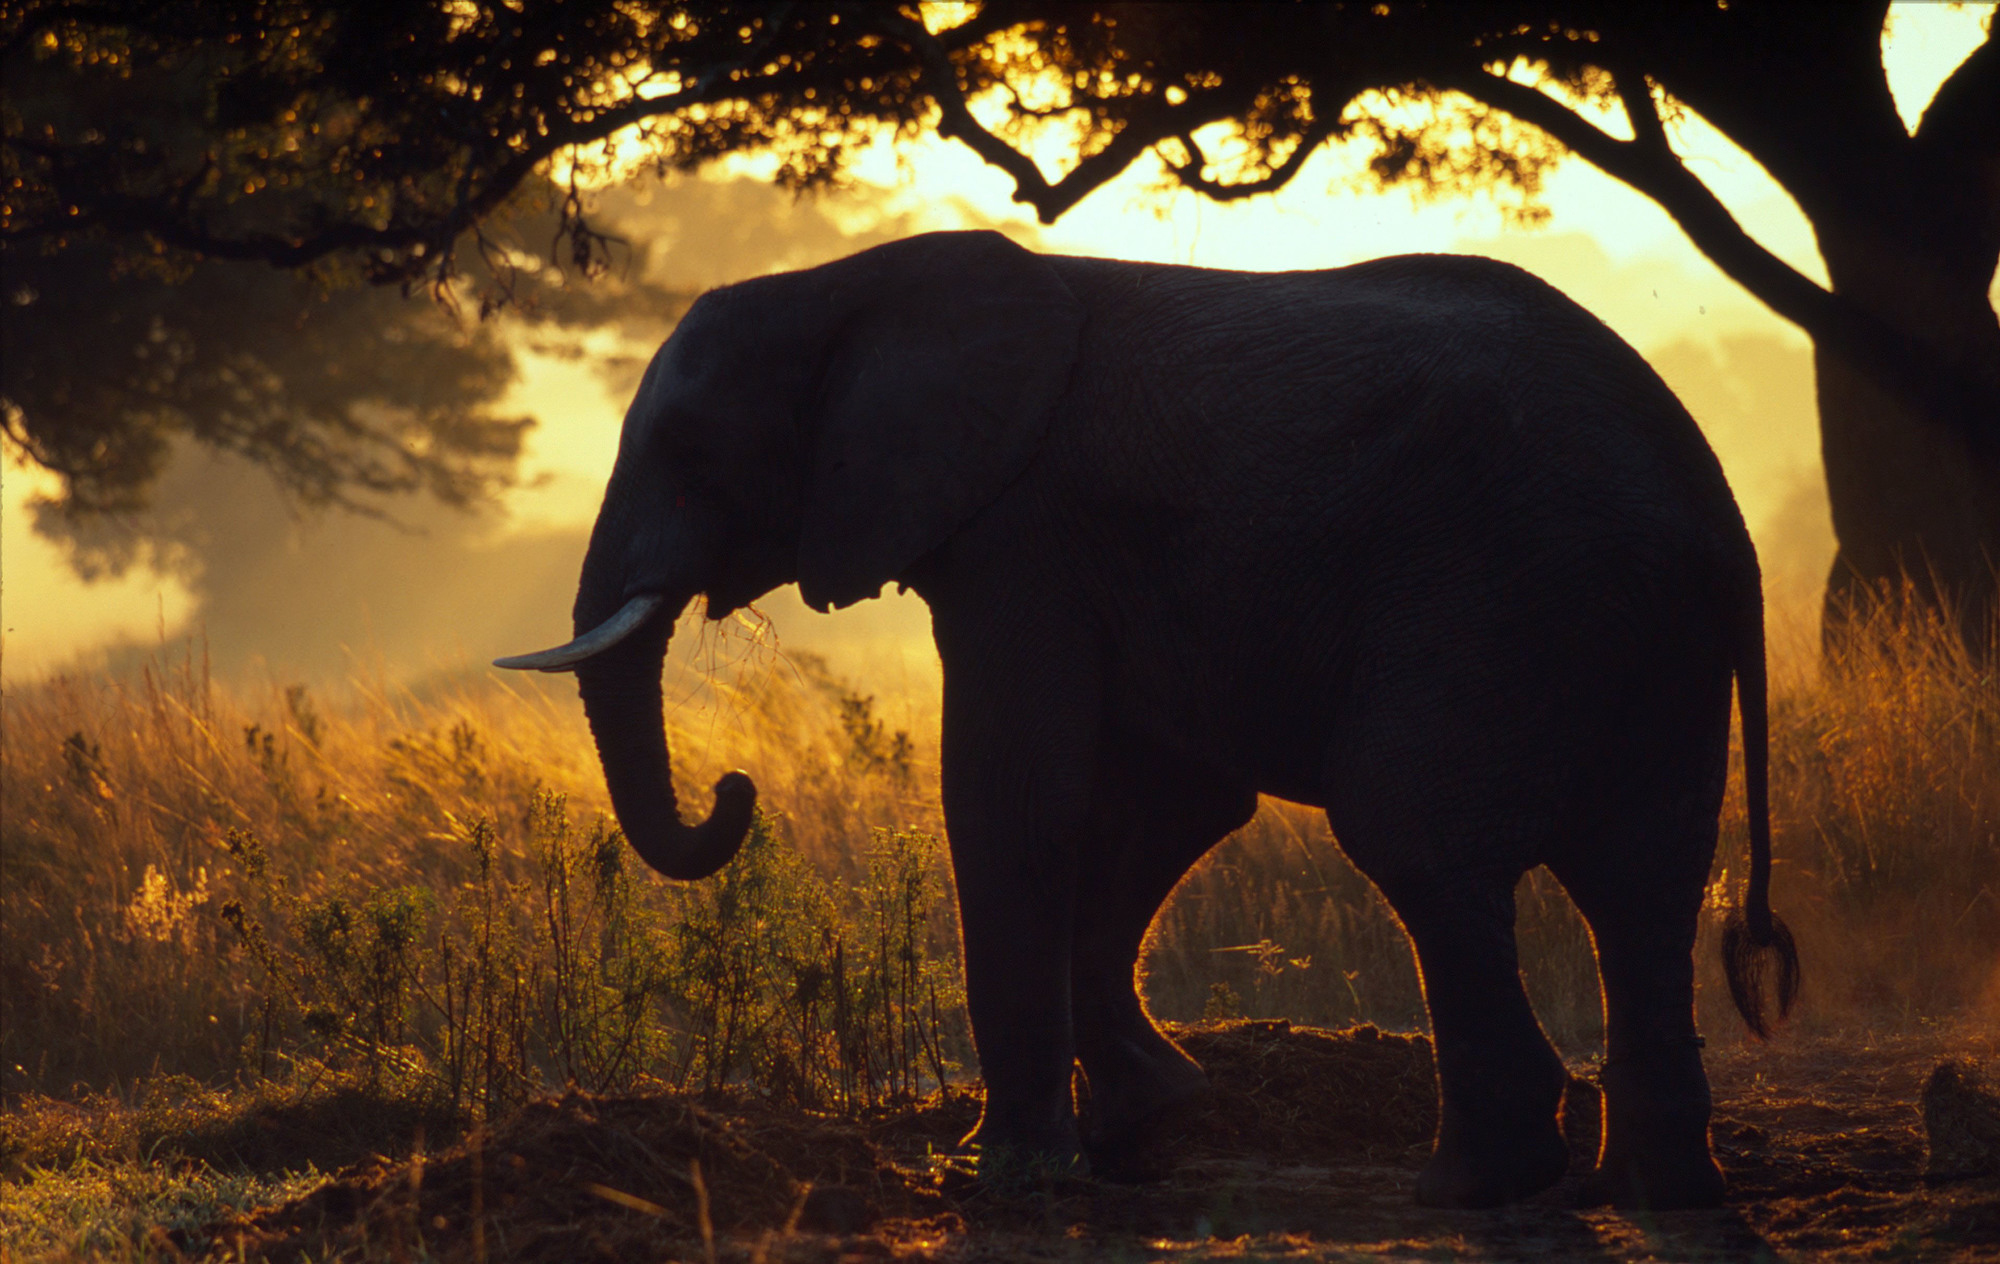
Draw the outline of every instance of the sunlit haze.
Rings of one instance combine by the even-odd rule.
[[[853,163],[858,188],[830,202],[792,206],[784,195],[746,183],[760,173],[754,160],[728,164],[703,176],[701,189],[655,185],[637,195],[627,230],[659,235],[661,280],[690,289],[826,260],[887,236],[970,225],[999,227],[1035,250],[1251,270],[1325,268],[1407,251],[1448,251],[1504,258],[1536,272],[1600,316],[1651,360],[1703,424],[1721,455],[1776,585],[1803,602],[1832,555],[1816,442],[1808,340],[1718,272],[1656,204],[1577,159],[1565,162],[1546,183],[1547,224],[1533,230],[1510,226],[1484,194],[1419,204],[1408,195],[1338,192],[1343,155],[1323,151],[1284,192],[1225,206],[1161,190],[1158,167],[1142,164],[1047,228],[1009,199],[1010,181],[957,144],[931,139],[896,150],[878,146]],[[636,348],[602,333],[563,354],[523,352],[521,376],[501,410],[538,417],[524,464],[525,486],[492,518],[473,523],[434,511],[411,512],[421,536],[356,521],[293,520],[259,478],[217,472],[214,485],[267,508],[261,569],[224,577],[213,558],[205,598],[183,581],[144,570],[92,584],[74,577],[56,546],[32,533],[24,505],[54,479],[9,460],[0,492],[0,603],[6,679],[23,682],[122,643],[150,644],[205,628],[228,669],[262,660],[273,677],[331,679],[342,672],[341,645],[356,663],[400,674],[465,665],[567,639],[568,592],[615,448]],[[914,597],[874,602],[831,616],[813,616],[787,591],[762,603],[783,646],[824,651],[843,670],[871,676],[928,671],[927,618]],[[1759,241],[1807,275],[1824,280],[1809,226],[1794,204],[1755,162],[1693,117],[1673,129],[1678,152]],[[1885,32],[1885,61],[1900,112],[1912,127],[1941,81],[1983,37],[1995,5],[1897,4]],[[603,366],[621,352],[627,366],[612,374]]]

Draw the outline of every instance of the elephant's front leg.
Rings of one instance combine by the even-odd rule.
[[[953,657],[946,658],[943,770],[944,806],[960,906],[968,1006],[986,1094],[983,1116],[969,1142],[979,1147],[982,1173],[1016,1161],[1074,1162],[1080,1151],[1070,1086],[1076,1048],[1071,1018],[1071,964],[1077,872],[1076,849],[1087,806],[1097,717],[1080,706],[1098,693],[1066,678],[1077,673],[1001,669],[1012,661],[1003,652],[988,650],[970,671],[955,671]]]

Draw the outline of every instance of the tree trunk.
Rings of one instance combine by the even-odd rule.
[[[1838,551],[1828,583],[1823,629],[1835,637],[1848,619],[1884,597],[1894,600],[1906,592],[1924,605],[1949,611],[1974,652],[1992,653],[2000,535],[2000,415],[1936,416],[1934,406],[1888,384],[1821,345],[1814,354],[1825,471]],[[1983,379],[2000,363],[2000,327],[1987,294],[1989,279],[1966,267],[1947,271],[1933,256],[1914,267],[1909,241],[1844,240],[1820,225],[1820,244],[1836,294]]]

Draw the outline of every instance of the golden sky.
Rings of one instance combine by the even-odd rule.
[[[1719,274],[1654,203],[1576,159],[1564,163],[1545,186],[1549,222],[1533,231],[1507,227],[1494,203],[1481,196],[1418,205],[1406,193],[1362,194],[1338,190],[1339,156],[1323,152],[1281,193],[1225,206],[1155,190],[1154,170],[1133,170],[1045,229],[1009,200],[1010,181],[957,144],[931,139],[898,151],[875,148],[855,163],[862,189],[815,214],[850,232],[879,234],[993,223],[1044,251],[1255,270],[1332,267],[1393,253],[1450,250],[1505,258],[1535,271],[1588,307],[1652,359],[1709,430],[1767,555],[1767,532],[1812,535],[1811,509],[1798,495],[1819,476],[1803,336]],[[0,480],[0,671],[10,683],[32,679],[107,644],[185,634],[197,604],[181,581],[142,573],[91,585],[74,579],[53,547],[30,532],[23,505],[51,480],[9,461]],[[534,413],[543,423],[530,441],[526,473],[548,476],[542,487],[513,496],[506,521],[486,529],[496,556],[505,557],[502,538],[570,531],[579,543],[613,458],[623,406],[597,365],[618,340],[601,336],[576,359],[529,355],[506,411]],[[1758,240],[1806,274],[1824,279],[1808,226],[1794,204],[1757,164],[1696,117],[1675,130],[1676,149]],[[1898,107],[1912,125],[1938,85],[1983,37],[1995,4],[1895,4],[1885,34],[1885,60]],[[912,612],[872,603],[829,617],[806,615],[796,601],[779,594],[766,603],[789,644],[857,645],[913,627]],[[434,666],[533,648],[500,640],[472,617],[427,651]],[[736,278],[716,271],[727,261],[690,239],[676,242],[667,259],[688,283],[711,284]],[[838,232],[769,253],[778,267],[802,266],[844,252]],[[1734,406],[1783,420],[1721,433],[1714,422]],[[555,641],[568,637],[566,600],[530,622]],[[364,655],[371,635],[367,599],[357,592],[350,640]],[[287,667],[285,638],[272,623],[271,643],[258,650],[277,674]],[[710,173],[713,180],[754,173],[754,161]],[[294,528],[301,538],[346,527],[307,524]]]

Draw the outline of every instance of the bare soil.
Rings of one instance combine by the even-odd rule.
[[[1712,1050],[1716,1153],[1730,1180],[1729,1205],[1717,1211],[1652,1213],[1575,1208],[1572,1194],[1595,1134],[1596,1090],[1577,1079],[1564,1106],[1578,1144],[1570,1178],[1532,1203],[1492,1212],[1442,1212],[1415,1207],[1410,1194],[1434,1124],[1429,1043],[1364,1027],[1336,1033],[1256,1022],[1183,1027],[1177,1035],[1210,1072],[1216,1090],[1206,1108],[1157,1139],[1161,1180],[1125,1185],[1055,1173],[980,1184],[949,1151],[977,1118],[977,1096],[961,1089],[857,1121],[820,1118],[742,1097],[568,1095],[534,1104],[503,1124],[436,1155],[353,1167],[301,1201],[211,1228],[216,1254],[269,1260],[386,1258],[459,1260],[701,1259],[820,1262],[872,1260],[1323,1260],[1370,1256],[1497,1260],[2000,1259],[2000,1169],[1951,1178],[1927,1175],[1924,1085],[1945,1058],[1957,1064],[1930,1092],[1932,1128],[1955,1135],[1953,1162],[1963,1169],[2000,1113],[1975,1071],[2000,1053],[1992,1037],[1959,1033],[1884,1038],[1785,1039],[1771,1046]]]

